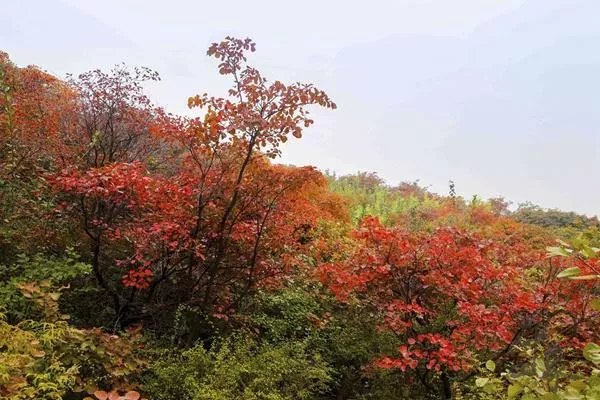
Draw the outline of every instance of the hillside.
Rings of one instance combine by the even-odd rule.
[[[207,49],[221,76],[232,84],[223,98],[201,93],[187,100],[199,117],[176,116],[156,106],[144,91],[145,84],[160,79],[156,71],[119,65],[110,71],[93,70],[62,80],[36,67],[19,67],[0,51],[0,399],[298,400],[437,399],[600,399],[600,286],[600,223],[597,218],[526,203],[512,208],[506,199],[463,199],[450,181],[447,194],[434,194],[417,182],[389,185],[372,172],[338,176],[311,167],[278,164],[282,144],[310,133],[313,109],[335,110],[335,101],[315,85],[269,80],[248,64],[256,47],[252,40],[228,37]]]

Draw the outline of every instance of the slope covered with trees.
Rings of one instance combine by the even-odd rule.
[[[227,38],[210,46],[207,55],[216,59],[217,71],[232,83],[224,98],[201,94],[189,97],[188,106],[198,110],[199,117],[176,116],[156,106],[144,93],[144,83],[160,79],[154,70],[118,66],[106,73],[97,69],[63,81],[35,67],[18,67],[0,52],[0,398],[15,399],[368,399],[600,399],[600,349],[599,228],[597,219],[525,205],[511,212],[503,199],[464,201],[451,188],[449,196],[434,195],[414,182],[390,187],[372,172],[339,177],[315,169],[276,164],[282,142],[299,137],[313,124],[309,111],[314,107],[337,108],[325,92],[312,85],[269,80],[246,62],[256,45],[249,39]]]

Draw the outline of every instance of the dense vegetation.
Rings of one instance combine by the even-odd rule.
[[[0,52],[0,399],[270,399],[600,399],[600,328],[599,274],[600,224],[597,219],[526,204],[511,212],[503,199],[461,199],[451,183],[449,196],[434,195],[414,182],[389,187],[372,172],[338,177],[307,167],[284,166],[273,162],[280,154],[280,144],[311,126],[310,106],[336,108],[326,93],[309,84],[269,81],[246,63],[246,56],[255,50],[253,41],[228,38],[207,50],[233,85],[225,98],[195,95],[187,101],[198,117],[175,116],[155,106],[143,92],[144,82],[160,79],[153,70],[120,66],[108,72],[96,70],[63,81],[35,67],[19,68]]]

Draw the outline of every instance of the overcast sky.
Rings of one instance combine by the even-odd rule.
[[[454,180],[458,194],[469,197],[475,193],[485,198],[501,195],[515,203],[530,201],[543,206],[582,212],[591,215],[600,214],[600,113],[598,107],[600,85],[600,0],[371,0],[231,1],[137,0],[2,0],[2,21],[0,25],[0,47],[19,65],[35,64],[60,77],[122,62],[150,67],[161,73],[162,81],[147,88],[155,102],[173,112],[184,113],[188,96],[198,93],[223,94],[229,83],[216,73],[215,62],[204,55],[209,44],[228,35],[253,38],[258,46],[250,61],[268,77],[284,80],[313,82],[328,92],[338,105],[337,111],[315,112],[316,124],[301,138],[287,143],[282,162],[300,165],[309,164],[341,174],[373,170],[391,184],[418,179],[436,193],[448,193],[448,180]]]

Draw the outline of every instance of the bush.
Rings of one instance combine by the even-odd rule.
[[[178,354],[172,354],[151,364],[145,379],[144,389],[152,400],[176,400],[183,399],[206,400],[225,400],[234,399],[257,400],[294,400],[311,399],[319,393],[325,391],[331,379],[331,370],[317,354],[311,354],[305,342],[295,342],[270,346],[261,345],[247,335],[236,333],[229,338],[221,341],[208,350],[199,345]]]

